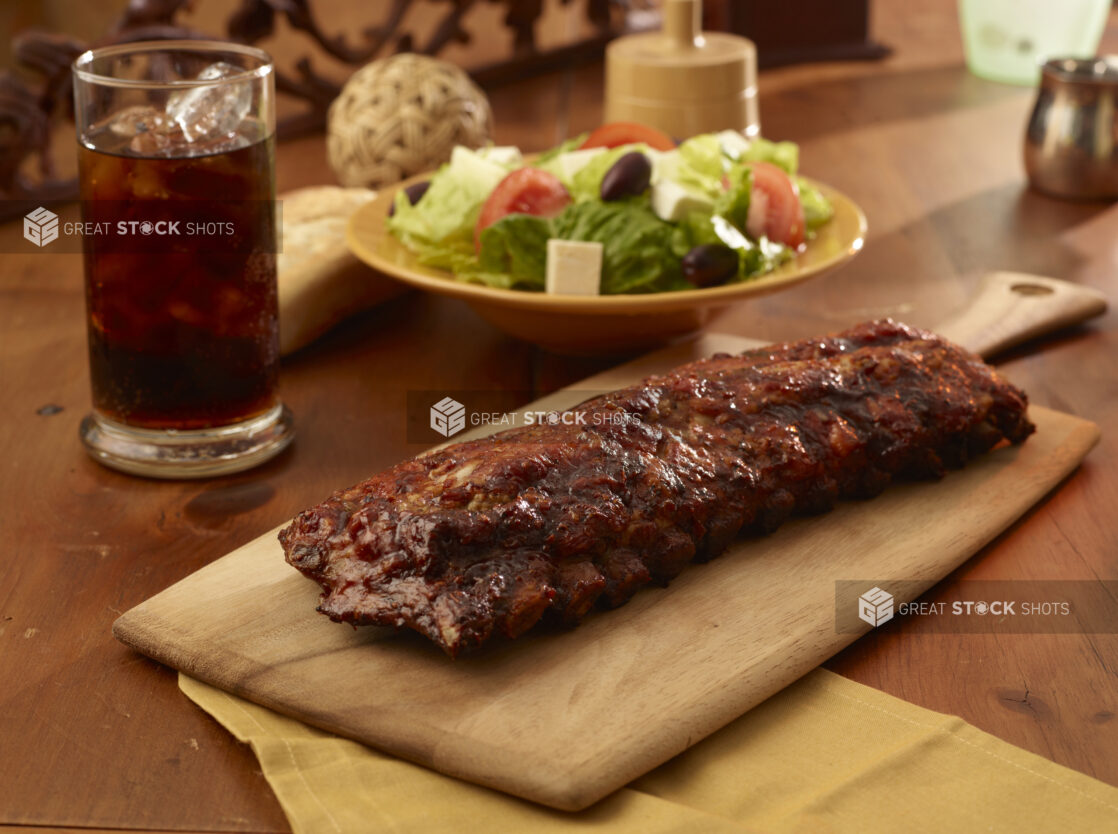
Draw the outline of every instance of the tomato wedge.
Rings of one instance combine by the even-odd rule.
[[[547,172],[532,168],[522,168],[512,172],[499,182],[482,206],[475,229],[475,247],[480,252],[480,237],[482,230],[508,215],[518,213],[546,217],[556,216],[573,200],[558,178]]]
[[[757,162],[750,165],[753,177],[753,184],[746,226],[747,233],[755,238],[765,235],[771,240],[796,248],[805,241],[805,219],[797,188],[789,176],[777,166],[767,162]]]
[[[644,143],[655,150],[666,151],[676,148],[676,143],[666,134],[654,128],[630,122],[615,122],[605,124],[592,131],[579,149],[586,149],[602,147],[611,148],[634,143]]]

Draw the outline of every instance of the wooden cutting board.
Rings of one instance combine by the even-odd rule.
[[[274,530],[211,564],[123,615],[113,626],[117,637],[137,650],[199,679],[304,721],[449,774],[561,809],[579,810],[687,748],[803,675],[860,635],[836,630],[835,581],[905,579],[928,588],[996,536],[1070,473],[1099,438],[1095,424],[1045,408],[1030,409],[1039,431],[1022,446],[999,449],[939,482],[895,486],[873,501],[847,503],[823,516],[789,522],[769,538],[740,540],[711,563],[691,566],[667,588],[646,589],[618,610],[593,613],[574,631],[537,633],[453,661],[417,634],[335,624],[315,611],[319,588],[286,564]],[[610,389],[717,350],[739,351],[758,343],[736,337],[712,334],[581,382],[577,391]],[[524,409],[550,409],[573,405],[584,397],[577,392],[559,392]]]

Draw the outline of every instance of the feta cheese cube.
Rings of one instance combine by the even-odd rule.
[[[663,220],[671,222],[678,222],[684,219],[689,211],[711,210],[714,204],[713,200],[704,194],[686,188],[670,181],[663,181],[653,186],[651,193],[651,206],[655,214]]]
[[[455,146],[452,151],[450,162],[450,166],[463,179],[475,181],[486,186],[488,190],[492,190],[509,172],[502,166],[484,158],[478,153],[463,146]]]
[[[652,168],[651,183],[654,187],[662,182],[674,181],[677,177],[677,171],[680,164],[680,157],[678,149],[664,152],[650,150],[648,154]]]
[[[741,133],[733,130],[725,130],[718,133],[718,136],[723,153],[733,160],[737,160],[748,150],[752,143],[752,141]]]
[[[511,168],[521,164],[523,160],[520,150],[514,146],[488,146],[477,151],[478,155],[486,161],[512,169]]]
[[[570,295],[599,295],[603,252],[603,245],[598,242],[572,241],[552,238],[547,241],[546,292],[551,294]]]

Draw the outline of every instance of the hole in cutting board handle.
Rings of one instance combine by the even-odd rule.
[[[1040,284],[1022,283],[1018,283],[1011,286],[1012,291],[1021,295],[1028,296],[1036,296],[1049,295],[1055,293],[1052,288]]]

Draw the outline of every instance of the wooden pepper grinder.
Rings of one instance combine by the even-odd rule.
[[[734,34],[701,31],[701,0],[664,0],[662,31],[621,37],[611,42],[606,50],[605,121],[631,121],[655,127],[678,139],[729,128],[751,136],[760,135],[756,80],[756,48],[752,41]]]

